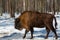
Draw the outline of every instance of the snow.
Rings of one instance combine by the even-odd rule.
[[[4,13],[3,16],[0,16],[0,40],[21,40],[19,39],[23,40],[22,37],[24,36],[25,30],[26,29],[24,29],[20,31],[14,28],[14,20],[15,22],[14,18],[10,18],[9,14],[8,13]],[[34,28],[34,31],[33,36],[34,36],[33,40],[54,40],[55,38],[54,37],[54,33],[52,32],[50,32],[48,39],[44,39],[45,35],[46,35],[46,31],[45,28]],[[60,39],[60,14],[58,15],[54,15],[56,16],[58,25],[57,24],[58,29],[56,30],[58,35],[58,40]],[[25,39],[28,39],[29,40],[30,36],[30,32],[29,31]],[[22,14],[15,14],[15,18],[16,18],[20,15]]]

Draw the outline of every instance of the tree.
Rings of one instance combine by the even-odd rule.
[[[10,15],[11,17],[15,17],[15,0],[10,0]]]
[[[2,12],[5,13],[5,0],[2,0]]]
[[[2,0],[0,0],[0,16],[2,16]]]
[[[53,0],[53,12],[54,10],[53,14],[55,15],[55,0]]]

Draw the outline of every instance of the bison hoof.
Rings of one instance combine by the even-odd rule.
[[[59,39],[58,38],[57,34],[55,37],[54,35],[55,39]]]
[[[58,39],[58,36],[56,36],[56,39]]]
[[[57,36],[56,39],[58,39]]]
[[[33,39],[33,37],[29,38],[32,39]]]
[[[59,28],[54,28],[57,29]]]
[[[48,37],[45,37],[46,40]]]
[[[24,35],[23,40],[25,37]]]

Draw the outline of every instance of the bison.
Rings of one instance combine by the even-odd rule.
[[[31,40],[33,37],[34,28],[33,30],[34,27],[40,28],[44,28],[45,26],[47,33],[45,38],[49,38],[48,37],[50,30],[53,32],[54,32],[56,40],[58,38],[57,35],[56,30],[53,26],[53,18],[55,21],[55,28],[57,26],[56,17],[54,15],[46,13],[42,13],[35,11],[25,11],[22,13],[21,14],[18,18],[15,19],[15,28],[19,30],[22,30],[24,28],[25,30],[26,28],[25,33],[23,37],[24,39],[26,36],[27,32],[31,31]]]

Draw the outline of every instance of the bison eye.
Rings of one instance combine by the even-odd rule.
[[[19,22],[21,20],[18,18],[16,18],[15,21]]]

